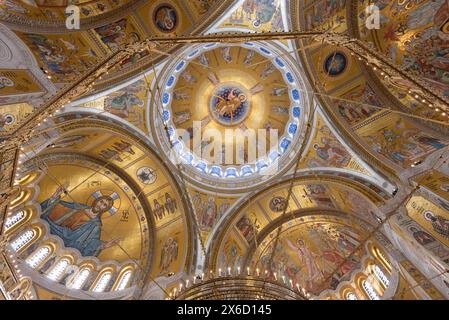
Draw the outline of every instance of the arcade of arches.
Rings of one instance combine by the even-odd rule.
[[[0,13],[0,300],[69,299],[216,299],[449,300],[449,20],[449,1],[443,0],[95,0],[1,0]],[[79,21],[79,28],[68,28],[66,8],[70,5]]]

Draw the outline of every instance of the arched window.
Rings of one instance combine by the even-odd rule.
[[[26,259],[26,262],[30,267],[35,268],[36,268],[50,255],[51,251],[49,247],[47,246],[45,246],[38,249],[38,250]]]
[[[384,286],[386,289],[389,285],[389,280],[387,276],[385,274],[381,269],[379,266],[375,265],[374,268],[374,272],[377,278]]]
[[[350,292],[346,295],[346,300],[358,300],[357,296],[354,294],[356,293]]]
[[[18,251],[25,246],[34,238],[36,234],[35,230],[31,229],[29,230],[28,230],[23,233],[13,241],[11,243],[13,250],[17,252]]]
[[[380,256],[387,264],[391,264],[391,263],[388,257],[386,257],[384,253],[382,251],[378,250],[378,252]]]
[[[23,211],[19,211],[15,213],[7,218],[4,225],[5,227],[5,231],[10,229],[15,225],[17,224],[25,218],[25,212]]]
[[[391,269],[391,262],[387,256],[385,255],[383,251],[376,247],[374,247],[373,250],[374,255],[382,264],[386,269],[388,271],[392,270]]]
[[[368,281],[364,280],[362,283],[362,285],[365,291],[371,300],[380,300],[380,299],[377,293],[373,287]]]
[[[92,290],[94,292],[103,292],[107,286],[109,282],[112,277],[112,273],[110,271],[106,271],[108,272],[103,273]]]
[[[48,278],[54,281],[58,281],[61,279],[70,263],[69,260],[64,258],[64,259],[59,260],[56,264],[50,271],[47,275],[47,279]]]
[[[85,283],[88,278],[90,274],[90,270],[88,268],[84,268],[79,271],[79,272],[75,277],[72,284],[71,284],[70,288],[75,289],[81,289]]]
[[[124,272],[119,280],[116,290],[116,291],[123,290],[126,288],[131,278],[132,274],[132,270],[126,270],[128,271]]]

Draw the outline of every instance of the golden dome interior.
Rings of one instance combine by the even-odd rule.
[[[202,299],[445,300],[449,298],[449,166],[448,33],[449,10],[448,1],[364,1],[242,0],[87,1],[5,0],[0,5],[0,300],[63,299],[141,300]],[[270,133],[254,142],[265,155],[251,159],[250,138],[228,158],[216,156],[217,137],[232,137],[218,144],[226,150],[235,148],[238,130]],[[69,28],[67,6],[79,11],[79,28]],[[205,150],[217,161],[206,159]],[[200,140],[194,134],[199,125]]]
[[[208,129],[217,130],[225,137],[225,130],[231,128],[238,128],[244,131],[248,129],[256,130],[263,129],[267,130],[272,129],[277,131],[279,136],[283,135],[289,117],[289,113],[282,113],[283,108],[290,107],[288,88],[280,72],[276,69],[272,70],[271,62],[253,50],[242,47],[220,47],[203,53],[186,68],[173,90],[174,101],[171,106],[175,124],[179,129],[193,130],[194,122],[201,122],[201,130],[205,131]],[[245,98],[242,115],[231,119],[224,103],[225,99],[216,95],[228,88],[232,91],[222,93],[227,95],[235,95],[238,99],[238,93]],[[272,143],[268,134],[265,152],[268,152]],[[277,107],[281,112],[270,112]],[[244,153],[248,153],[248,144],[246,144]],[[232,145],[236,143],[235,139],[228,143]],[[225,140],[224,143],[223,149],[227,149]],[[238,156],[234,155],[233,164]],[[211,157],[215,156],[213,149]]]

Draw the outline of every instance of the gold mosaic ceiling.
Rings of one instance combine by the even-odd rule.
[[[365,251],[359,250],[353,260],[343,264],[341,259],[357,246],[369,228],[380,221],[378,208],[391,198],[380,178],[388,176],[393,180],[402,172],[446,147],[448,142],[440,127],[426,125],[385,108],[419,114],[446,121],[446,116],[421,104],[396,83],[382,83],[379,75],[358,62],[344,48],[315,44],[300,51],[299,57],[313,89],[323,94],[314,96],[323,106],[306,125],[311,129],[307,136],[300,170],[314,169],[318,173],[295,183],[288,211],[293,217],[288,221],[278,221],[287,196],[288,184],[279,183],[275,188],[252,194],[252,204],[245,206],[239,194],[227,194],[191,182],[186,189],[193,199],[191,204],[181,195],[184,185],[169,173],[174,167],[168,164],[157,146],[142,146],[142,141],[155,132],[152,109],[156,99],[150,94],[158,84],[154,73],[135,78],[154,61],[161,61],[167,57],[159,52],[144,51],[126,60],[90,92],[101,94],[74,106],[81,108],[50,122],[62,128],[46,130],[29,142],[30,152],[39,151],[47,166],[45,175],[34,182],[39,188],[35,205],[39,206],[56,194],[59,186],[72,191],[62,200],[93,207],[95,192],[110,196],[116,193],[111,210],[117,212],[103,219],[100,240],[110,244],[99,252],[86,254],[100,266],[112,261],[122,264],[131,260],[148,269],[153,278],[192,268],[196,249],[209,250],[206,261],[209,267],[246,265],[263,269],[267,267],[267,254],[274,250],[274,266],[315,294],[346,280],[363,259]],[[197,34],[207,29],[229,6],[232,1],[191,1],[145,2],[100,1],[80,3],[82,21],[88,26],[78,31],[56,33],[49,21],[63,22],[64,2],[30,2],[6,1],[1,4],[4,21],[33,53],[38,63],[55,84],[70,82],[121,45],[153,35]],[[179,128],[191,130],[194,121],[200,121],[205,128],[214,128],[222,132],[227,128],[278,129],[280,136],[285,134],[289,122],[290,92],[285,91],[286,80],[280,70],[271,67],[264,56],[243,46],[221,46],[204,52],[188,63],[172,91],[170,110],[173,121]],[[444,21],[448,11],[444,1],[375,1],[381,8],[381,30],[365,31],[363,11],[367,1],[354,5],[349,1],[319,1],[293,1],[287,9],[294,29],[308,30],[329,28],[339,32],[348,32],[374,45],[398,64],[424,73],[426,81],[446,94],[445,38],[447,32]],[[246,0],[216,28],[224,30],[279,31],[283,29],[280,1],[267,2]],[[0,90],[5,99],[24,92],[41,92],[42,86],[28,73],[15,70],[2,70],[2,76],[14,79],[14,85],[5,84]],[[3,107],[5,131],[11,130],[32,111],[33,106],[24,102]],[[444,241],[444,236],[416,208],[416,202],[424,207],[427,200],[417,197],[410,201],[408,209],[432,236]],[[21,16],[41,21],[41,27],[34,30],[19,22]],[[274,225],[284,227],[278,246],[273,247]],[[75,218],[63,225],[68,227],[85,222],[85,217]],[[224,96],[238,99],[231,105],[220,104]],[[100,122],[82,117],[90,113],[103,117]],[[312,257],[307,263],[298,256],[299,251]],[[57,220],[64,208],[58,208],[50,220]],[[115,127],[102,132],[107,121],[115,123]],[[445,210],[434,204],[433,210],[442,216]],[[192,234],[197,235],[202,244],[195,247]],[[291,43],[276,44],[291,52]],[[40,167],[30,162],[33,172],[42,172]],[[192,216],[197,218],[198,230],[194,230]],[[174,52],[175,47],[168,46],[160,50]],[[165,61],[169,63],[180,57],[173,55]],[[118,87],[102,95],[101,89]],[[260,242],[257,248],[252,248],[255,239]],[[228,112],[241,108],[241,114]],[[416,50],[427,45],[429,50]]]

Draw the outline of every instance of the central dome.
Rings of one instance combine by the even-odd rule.
[[[286,155],[302,146],[298,142],[301,131],[305,131],[304,120],[308,113],[307,98],[302,80],[299,76],[294,64],[290,62],[288,54],[272,44],[262,43],[245,43],[240,45],[212,44],[193,46],[180,55],[178,60],[166,66],[158,84],[163,91],[160,96],[153,97],[154,103],[159,109],[153,108],[154,117],[150,117],[150,127],[154,129],[169,157],[182,161],[194,175],[201,177],[200,181],[213,180],[213,185],[239,184],[259,178],[265,180],[279,171],[292,159]]]

